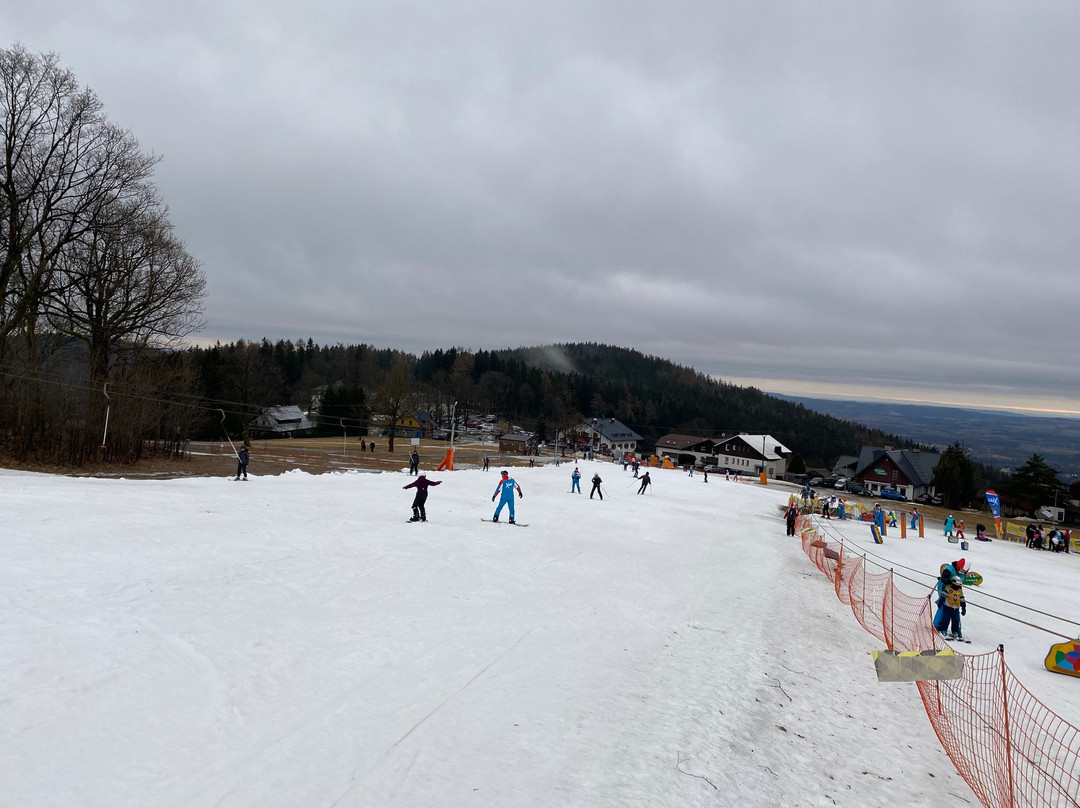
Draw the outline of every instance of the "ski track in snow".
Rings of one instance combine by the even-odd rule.
[[[0,582],[0,791],[12,805],[167,806],[583,806],[929,805],[946,794],[961,804],[977,803],[937,743],[913,685],[878,684],[868,652],[881,644],[862,629],[784,529],[779,510],[791,491],[657,470],[645,497],[616,465],[581,463],[585,478],[598,468],[606,480],[604,501],[565,493],[573,466],[515,470],[526,497],[515,504],[529,531],[494,530],[476,520],[488,515],[497,472],[430,473],[446,483],[433,490],[423,531],[404,524],[412,497],[399,473],[252,478],[247,486],[224,486],[219,479],[107,481],[0,471],[0,513],[7,525]],[[995,542],[966,553],[987,583],[968,590],[971,653],[1006,644],[1008,661],[1027,687],[1074,724],[1080,709],[1075,681],[1041,670],[1052,637],[978,610],[980,590],[1026,603],[1037,580],[1039,607],[1076,619],[1075,582],[1080,561]],[[827,524],[828,536],[928,573],[958,554],[928,524],[927,539],[873,542],[864,523]]]

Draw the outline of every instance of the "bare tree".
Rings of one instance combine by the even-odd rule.
[[[144,357],[147,346],[167,347],[203,327],[201,316],[206,280],[197,262],[189,255],[175,235],[165,210],[150,192],[125,204],[112,205],[100,213],[92,227],[67,245],[58,258],[52,293],[44,302],[45,317],[51,330],[85,343],[88,348],[91,380],[96,385],[108,378],[110,365],[115,359]]]
[[[103,209],[143,192],[158,158],[142,153],[134,136],[105,120],[100,102],[92,91],[80,88],[73,74],[61,68],[54,54],[36,55],[18,46],[0,52],[0,268],[0,356],[4,355],[8,337],[21,329],[27,344],[27,360],[35,361],[35,326],[42,302],[51,291],[51,273],[62,250],[94,225]]]
[[[395,427],[400,418],[409,411],[413,403],[413,389],[403,362],[399,360],[393,365],[376,391],[375,405],[378,411],[384,418],[389,430],[389,451],[394,452]]]

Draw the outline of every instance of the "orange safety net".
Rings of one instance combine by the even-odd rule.
[[[989,808],[1067,807],[1080,808],[1080,729],[1055,714],[1024,687],[1005,664],[1003,650],[966,657],[962,679],[916,682],[928,717],[947,755],[983,805]],[[932,626],[932,603],[929,597],[915,598],[894,586],[892,572],[869,574],[862,556],[845,555],[843,543],[824,541],[806,514],[798,518],[797,531],[807,556],[833,583],[838,599],[849,605],[860,624],[892,650],[909,651],[946,648],[946,643]]]

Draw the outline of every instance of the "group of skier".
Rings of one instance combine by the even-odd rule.
[[[418,475],[416,480],[402,488],[416,490],[412,505],[412,517],[407,521],[414,522],[427,522],[425,505],[430,487],[439,485],[443,481],[429,480],[424,472],[419,472],[419,456],[414,449],[409,458],[409,475]],[[500,515],[504,508],[508,508],[509,523],[516,524],[514,492],[520,500],[524,496],[521,487],[510,475],[508,471],[503,470],[500,475],[500,480],[492,496],[492,502],[499,501],[491,521],[499,522]],[[597,495],[603,500],[602,480],[598,473],[593,475],[590,499]],[[571,476],[571,493],[582,493],[580,487],[581,471],[576,466]],[[652,483],[650,474],[647,470],[639,479],[640,483],[637,494],[643,494]],[[483,466],[487,468],[487,457]]]

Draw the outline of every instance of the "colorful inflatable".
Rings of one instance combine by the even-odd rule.
[[[1044,663],[1047,670],[1051,672],[1080,677],[1080,640],[1069,640],[1064,642],[1052,645]]]

